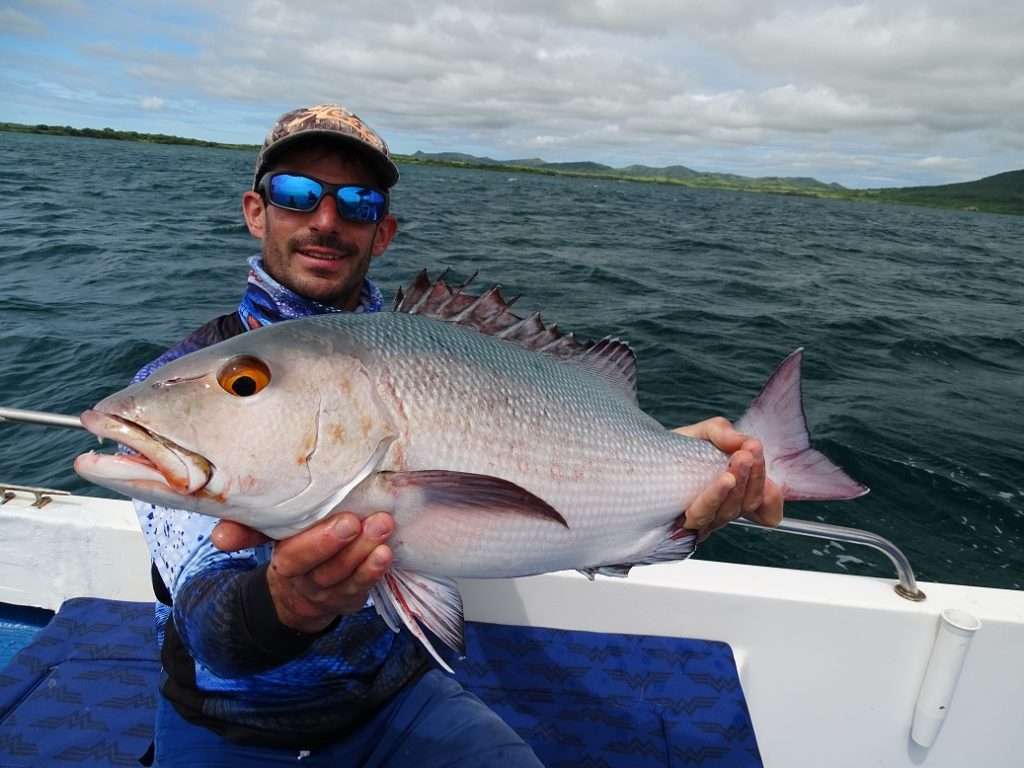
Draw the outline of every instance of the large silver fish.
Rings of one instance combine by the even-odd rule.
[[[694,536],[676,525],[681,512],[727,466],[728,457],[707,442],[670,432],[637,407],[635,357],[627,344],[611,338],[587,345],[544,325],[538,315],[519,319],[494,288],[477,297],[421,275],[390,314],[334,314],[281,323],[241,335],[173,361],[147,379],[108,397],[81,416],[91,432],[131,447],[137,455],[88,453],[76,458],[75,469],[83,478],[137,499],[241,522],[278,539],[300,531],[338,509],[364,516],[386,510],[396,518],[393,567],[372,593],[377,609],[394,631],[406,625],[442,663],[419,625],[426,626],[453,649],[462,650],[462,606],[454,577],[516,577],[564,569],[623,576],[632,565],[683,559],[693,551]],[[738,426],[763,440],[769,477],[784,488],[786,499],[849,499],[868,492],[810,446],[800,399],[800,350],[780,365]]]

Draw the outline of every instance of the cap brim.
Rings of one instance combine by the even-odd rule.
[[[366,159],[388,190],[398,182],[400,174],[397,165],[388,157],[374,147],[354,137],[336,131],[320,129],[308,129],[284,137],[264,150],[262,158],[254,175],[252,189],[256,190],[260,179],[265,173],[268,167],[286,150],[300,143],[312,140],[327,140],[356,150]]]

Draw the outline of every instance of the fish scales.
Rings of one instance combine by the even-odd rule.
[[[585,369],[461,327],[411,315],[393,314],[385,318],[365,316],[324,316],[315,322],[344,334],[368,350],[364,361],[396,423],[400,438],[380,468],[386,472],[434,468],[505,478],[546,501],[566,519],[568,530],[533,518],[511,518],[497,526],[493,519],[460,516],[430,537],[429,545],[418,536],[417,554],[429,553],[427,560],[410,558],[400,544],[396,549],[396,561],[419,570],[461,576],[537,573],[557,569],[638,559],[651,550],[695,495],[726,467],[727,458],[708,443],[669,432],[607,383]]]

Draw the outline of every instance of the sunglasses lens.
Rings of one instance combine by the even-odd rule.
[[[323,187],[315,180],[302,176],[281,173],[271,176],[268,191],[270,200],[273,204],[293,210],[308,211],[313,210],[317,205],[323,193]]]
[[[376,222],[382,220],[387,212],[387,197],[379,191],[371,188],[355,186],[344,186],[337,190],[338,209],[341,216],[350,220],[364,222]]]

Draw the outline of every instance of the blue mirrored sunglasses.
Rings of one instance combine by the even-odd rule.
[[[307,176],[289,173],[273,173],[264,177],[259,185],[266,199],[274,206],[292,211],[309,212],[315,210],[324,196],[330,194],[334,196],[339,214],[343,219],[359,222],[378,222],[386,216],[388,211],[388,197],[386,193],[374,188],[357,185],[336,185]]]

